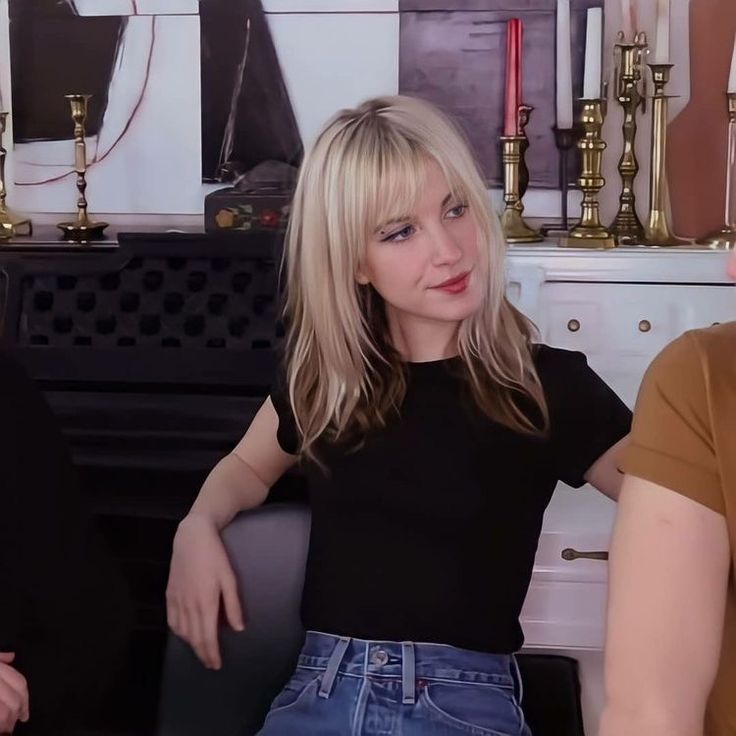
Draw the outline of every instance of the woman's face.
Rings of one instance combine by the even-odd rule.
[[[427,164],[424,188],[413,212],[406,213],[399,221],[382,223],[369,239],[364,260],[357,275],[358,283],[372,285],[385,302],[388,316],[405,324],[412,321],[427,323],[458,323],[477,311],[481,305],[483,293],[483,278],[479,247],[479,233],[476,218],[465,202],[453,199],[443,172],[435,161]]]

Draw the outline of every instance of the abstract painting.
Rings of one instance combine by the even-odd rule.
[[[15,203],[19,209],[52,212],[70,211],[75,201],[72,136],[73,126],[64,94],[71,92],[93,93],[87,126],[90,206],[100,212],[176,213],[191,214],[202,212],[203,182],[225,182],[268,157],[297,164],[302,156],[302,145],[259,0],[25,0],[9,0],[12,69]]]
[[[401,20],[399,91],[433,101],[458,119],[469,137],[490,186],[502,186],[503,180],[498,138],[502,133],[504,109],[506,23],[511,18],[520,17],[524,24],[523,73],[523,101],[535,108],[527,128],[530,144],[527,160],[530,171],[530,187],[557,188],[559,184],[558,159],[552,128],[555,122],[555,58],[556,0],[400,0]],[[589,7],[603,7],[603,0],[571,0],[571,22],[574,97],[582,96],[586,12]],[[575,171],[575,162],[571,162],[570,174]]]

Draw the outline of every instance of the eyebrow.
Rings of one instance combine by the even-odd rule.
[[[374,233],[379,235],[384,234],[387,228],[392,225],[396,225],[400,223],[413,221],[416,217],[413,215],[401,215],[403,216],[396,217],[386,222],[375,229]],[[453,195],[450,191],[444,198],[439,209],[445,208],[453,198]]]

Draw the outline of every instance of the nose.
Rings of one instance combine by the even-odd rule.
[[[463,251],[458,242],[452,236],[444,226],[439,225],[434,233],[432,233],[433,251],[433,263],[435,266],[452,265],[458,262],[462,257]]]

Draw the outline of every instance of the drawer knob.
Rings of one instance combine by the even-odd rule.
[[[580,559],[603,560],[608,560],[609,556],[608,551],[602,551],[584,552],[578,551],[572,548],[566,548],[561,553],[561,558],[567,561],[572,561]]]
[[[721,322],[713,322],[711,326],[717,326],[721,325]]]
[[[576,319],[572,319],[568,322],[567,326],[568,330],[572,332],[578,332],[581,326],[580,322]]]
[[[639,322],[638,327],[639,331],[645,333],[650,331],[652,327],[651,322],[648,320],[644,319]]]

